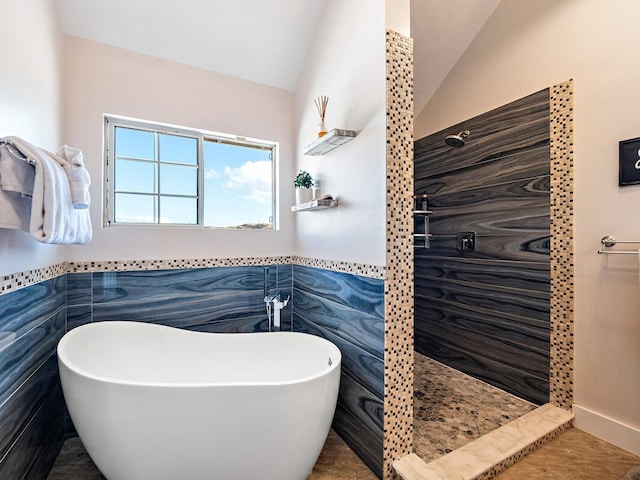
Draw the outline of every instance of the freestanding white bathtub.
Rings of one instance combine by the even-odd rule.
[[[327,340],[307,334],[290,332],[233,334],[199,333],[146,323],[111,321],[81,326],[67,333],[58,344],[58,355],[63,391],[71,417],[81,439],[92,459],[108,480],[197,480],[201,479],[240,480],[302,480],[307,478],[320,453],[328,433],[336,405],[339,383],[341,356],[339,349]]]

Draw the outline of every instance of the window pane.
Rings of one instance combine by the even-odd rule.
[[[272,228],[272,171],[271,150],[222,143],[205,140],[204,151],[204,226],[236,228]]]
[[[206,132],[180,127],[166,126],[134,120],[123,120],[105,116],[110,143],[106,146],[108,178],[105,183],[108,195],[108,219],[113,223],[127,223],[193,225],[223,228],[272,229],[274,210],[273,149],[224,138],[205,138]]]
[[[115,127],[115,157],[127,157],[154,160],[155,156],[154,153],[155,149],[154,144],[155,133],[151,132],[121,127]]]
[[[171,224],[172,223],[185,224],[197,224],[197,200],[189,198],[170,197],[160,196],[160,223]]]
[[[193,196],[197,196],[197,169],[192,167],[164,164],[160,164],[160,193],[165,194],[186,195]]]
[[[115,170],[115,191],[123,191],[147,193],[156,193],[157,177],[156,171],[157,165],[156,163],[116,159]]]
[[[184,163],[186,164],[197,165],[197,139],[177,136],[173,135],[159,134],[160,142],[160,161],[167,162]]]
[[[115,222],[128,223],[157,223],[156,208],[156,196],[152,195],[121,194],[115,193]]]

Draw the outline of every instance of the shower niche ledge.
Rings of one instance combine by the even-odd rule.
[[[356,131],[352,130],[338,129],[333,129],[324,135],[302,149],[303,155],[320,156],[329,152],[341,145],[350,141],[356,137]]]
[[[430,210],[413,210],[412,213],[415,220],[419,220],[414,223],[414,233],[412,234],[414,238],[414,247],[428,249],[430,248],[430,239],[432,236],[429,232],[429,217],[433,212]]]

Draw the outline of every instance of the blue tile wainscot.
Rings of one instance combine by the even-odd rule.
[[[267,331],[268,325],[264,300],[265,284],[269,295],[279,291],[284,299],[291,295],[292,302],[282,312],[282,329],[305,332],[327,338],[340,348],[343,358],[340,392],[333,427],[357,454],[381,477],[382,471],[384,348],[384,280],[312,267],[286,264],[263,266],[242,266],[156,270],[71,273],[0,296],[0,456],[0,480],[44,479],[60,450],[63,440],[77,434],[66,414],[59,379],[55,347],[65,331],[93,321],[129,320],[151,322],[192,330],[218,333]]]
[[[64,275],[0,296],[0,433],[0,480],[40,479],[46,477],[63,443],[65,424],[65,412],[57,365],[56,346],[65,331],[65,310],[66,278]]]
[[[294,330],[318,335],[328,339],[340,348],[343,358],[340,390],[333,428],[378,476],[382,477],[384,389],[384,284],[383,280],[309,267],[293,265],[293,302]]]

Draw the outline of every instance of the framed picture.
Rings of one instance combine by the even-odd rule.
[[[629,185],[640,184],[640,137],[619,142],[619,186],[625,186]]]

